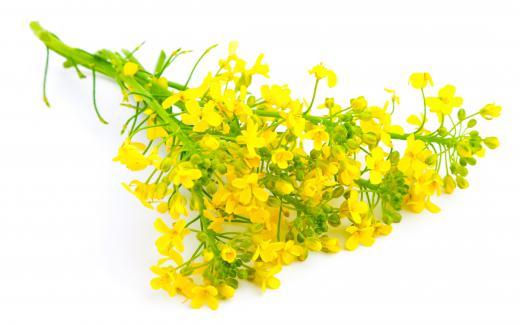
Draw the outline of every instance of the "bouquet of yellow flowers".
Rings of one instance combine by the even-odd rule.
[[[468,187],[467,171],[489,149],[496,149],[499,144],[497,137],[484,137],[475,129],[478,116],[488,121],[500,115],[501,107],[491,103],[472,113],[466,113],[453,85],[443,86],[436,95],[426,96],[425,91],[434,83],[429,73],[412,73],[408,83],[422,94],[422,115],[410,115],[407,121],[414,126],[410,132],[392,123],[392,116],[400,100],[395,91],[386,89],[389,99],[382,107],[369,104],[363,96],[353,98],[346,106],[328,97],[320,104],[315,104],[318,87],[326,82],[328,87],[335,87],[337,74],[320,63],[308,71],[316,84],[309,101],[295,98],[286,85],[265,84],[254,90],[252,80],[258,76],[268,77],[269,70],[261,54],[251,66],[238,56],[235,43],[230,43],[228,56],[218,62],[216,72],[208,72],[200,85],[191,86],[190,81],[200,61],[213,47],[205,51],[196,62],[186,82],[178,83],[165,79],[164,72],[185,51],[161,52],[153,70],[146,70],[135,56],[137,50],[116,52],[102,49],[94,54],[67,45],[34,21],[30,27],[47,48],[46,77],[50,50],[65,58],[65,67],[74,69],[83,78],[82,68],[91,71],[93,82],[93,103],[98,118],[105,123],[96,105],[95,90],[96,75],[101,74],[113,80],[120,86],[123,96],[122,105],[130,110],[130,116],[121,129],[126,137],[114,159],[133,171],[148,171],[147,179],[131,181],[123,186],[147,207],[161,215],[153,224],[159,233],[156,246],[162,258],[151,269],[155,276],[151,281],[152,288],[165,290],[170,296],[181,295],[189,299],[194,309],[206,305],[215,310],[220,300],[232,297],[241,280],[250,280],[263,289],[277,289],[281,283],[276,276],[284,266],[306,259],[310,250],[337,254],[343,247],[348,251],[373,244],[378,237],[390,234],[393,224],[401,221],[401,210],[440,212],[433,200],[435,196]],[[425,129],[428,115],[439,122],[433,131]],[[188,253],[184,241],[191,235],[197,242]],[[315,105],[321,115],[310,113]],[[398,141],[404,143],[400,151]]]

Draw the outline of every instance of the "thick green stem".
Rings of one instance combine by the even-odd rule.
[[[145,102],[165,123],[168,123],[168,129],[182,140],[185,145],[196,148],[196,144],[180,128],[180,121],[164,110],[157,101],[143,85],[150,82],[149,78],[150,74],[144,71],[140,71],[135,77],[124,76],[108,61],[96,55],[91,54],[83,50],[71,47],[62,42],[56,35],[46,30],[37,22],[31,22],[30,26],[35,34],[45,45],[50,50],[62,56],[76,65],[80,65],[90,70],[100,73],[117,82],[122,82],[134,91],[142,95]],[[172,82],[168,83],[172,88],[179,89],[185,89],[182,85]]]

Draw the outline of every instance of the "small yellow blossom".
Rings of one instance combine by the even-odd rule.
[[[252,173],[242,178],[237,178],[232,181],[232,185],[239,190],[239,202],[245,205],[249,205],[253,197],[263,202],[267,201],[269,195],[263,187],[258,186],[258,174]]]
[[[172,172],[172,180],[175,185],[179,185],[180,184],[187,189],[191,189],[194,185],[194,181],[202,177],[202,174],[200,170],[192,167],[190,163],[179,163],[176,167]]]
[[[214,101],[207,102],[201,110],[198,102],[194,100],[191,100],[186,103],[186,107],[187,113],[180,114],[183,122],[183,123],[194,126],[193,130],[196,132],[202,132],[206,131],[209,127],[218,127],[222,122],[222,118],[220,114],[214,109],[215,105]]]
[[[414,88],[419,89],[423,89],[428,86],[428,84],[433,87],[433,81],[430,74],[427,72],[421,73],[417,72],[419,73],[413,73],[410,77],[409,82],[412,86]]]
[[[440,89],[438,93],[438,97],[426,97],[426,105],[429,106],[431,111],[440,115],[450,115],[454,107],[460,107],[464,100],[460,97],[455,96],[456,88],[452,85],[447,85]]]
[[[142,154],[146,146],[142,143],[132,142],[127,138],[119,150],[117,155],[112,161],[118,161],[125,165],[129,170],[136,171],[143,170],[151,164],[151,161]]]
[[[181,252],[185,251],[184,250],[183,238],[191,232],[185,228],[186,224],[186,221],[182,219],[174,223],[172,228],[170,228],[166,225],[162,219],[159,218],[155,220],[154,227],[163,235],[157,240],[156,244],[160,252],[163,252],[164,256],[169,254],[164,254],[164,252],[168,252],[172,247]]]
[[[314,75],[317,80],[322,80],[320,79],[326,78],[328,83],[328,86],[331,88],[335,86],[337,82],[337,78],[335,73],[332,70],[325,68],[325,66],[321,63],[311,68],[313,69],[309,70],[309,74]]]
[[[360,224],[362,220],[362,216],[368,212],[368,207],[367,203],[359,200],[359,194],[357,190],[352,190],[348,199],[341,204],[340,211],[343,215],[348,217],[352,222],[356,224]]]
[[[126,76],[134,76],[137,72],[139,70],[139,66],[136,63],[132,62],[126,62],[123,68],[123,74]]]
[[[221,249],[221,258],[225,261],[229,263],[233,263],[235,261],[237,254],[236,250],[231,247],[227,245],[224,245]]]
[[[304,255],[305,251],[303,247],[299,245],[298,245],[292,240],[288,240],[290,241],[285,242],[284,246],[281,252],[281,258],[284,264],[288,265],[289,264],[293,263],[299,257]]]
[[[273,276],[281,271],[281,266],[277,264],[273,265],[268,263],[257,262],[256,265],[255,278],[254,280],[262,289],[264,292],[267,288],[272,289],[278,289],[280,285],[280,280]]]
[[[305,134],[305,138],[312,139],[314,144],[314,149],[318,150],[322,150],[323,143],[329,141],[329,133],[325,131],[324,127],[322,126],[317,126]]]
[[[384,175],[390,170],[391,166],[391,162],[385,159],[385,153],[381,147],[377,147],[372,149],[370,155],[366,155],[366,165],[370,172],[370,182],[375,185],[380,184]]]
[[[241,135],[237,137],[237,143],[246,145],[250,155],[256,155],[256,148],[260,148],[265,146],[265,139],[258,135],[258,128],[254,121],[250,119],[247,122],[247,128],[241,132]]]
[[[294,156],[293,153],[284,149],[277,149],[272,153],[272,157],[271,159],[273,163],[277,164],[279,168],[284,169],[288,168],[288,161],[292,160]]]
[[[152,279],[150,283],[152,288],[155,290],[163,289],[172,297],[177,294],[177,288],[175,284],[177,277],[175,270],[176,269],[172,267],[168,267],[152,266],[151,271],[159,277]]]
[[[222,285],[219,287],[219,291],[220,295],[226,299],[229,299],[233,297],[235,293],[235,289],[232,287],[228,285]]]
[[[258,245],[256,250],[253,256],[253,261],[259,258],[264,262],[271,262],[277,260],[285,246],[284,242],[276,242],[272,243],[269,239],[268,241],[261,241]]]
[[[288,182],[281,180],[277,181],[276,180],[275,186],[276,190],[282,194],[285,195],[292,194],[290,193],[294,192],[294,188],[292,184]]]
[[[188,211],[186,207],[186,199],[183,195],[178,192],[172,196],[169,202],[169,211],[168,209],[170,216],[174,219],[178,219],[181,215],[188,216]]]
[[[218,289],[211,285],[205,286],[197,286],[193,287],[191,294],[192,294],[191,301],[191,307],[196,309],[200,308],[204,305],[208,305],[211,309],[215,310],[218,308],[219,304],[217,297],[218,293]]]
[[[216,150],[218,149],[220,144],[218,140],[213,136],[209,135],[205,135],[200,141],[202,147],[211,150]]]
[[[497,105],[493,104],[488,104],[483,107],[479,112],[480,115],[484,118],[488,120],[499,117],[501,113],[501,106]]]
[[[347,235],[348,237],[345,243],[345,249],[351,251],[355,250],[360,244],[364,246],[372,246],[375,241],[374,234],[374,227],[365,223],[358,225],[352,225],[346,228]]]
[[[368,104],[366,100],[363,96],[359,96],[359,97],[350,100],[351,108],[352,108],[354,112],[361,112],[367,108],[368,106]]]

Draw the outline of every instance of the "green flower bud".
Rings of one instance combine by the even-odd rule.
[[[197,154],[195,154],[190,157],[190,161],[192,164],[197,165],[201,162],[201,157]]]
[[[338,198],[341,197],[341,196],[344,192],[344,188],[341,186],[336,187],[333,191],[332,194],[333,199],[334,198]]]
[[[465,158],[466,162],[470,165],[472,166],[476,165],[476,161],[477,162],[475,158],[473,157],[469,157]]]
[[[469,185],[468,181],[463,177],[461,176],[457,176],[456,179],[457,186],[462,189],[464,189],[468,187]]]
[[[296,178],[298,181],[302,181],[303,180],[305,176],[305,172],[303,170],[299,169],[296,172]]]
[[[206,190],[209,194],[213,194],[217,192],[217,185],[215,183],[211,182],[206,186]]]
[[[249,96],[247,99],[247,105],[250,107],[254,106],[256,104],[256,100],[255,96]]]
[[[378,139],[377,135],[371,132],[363,134],[363,142],[370,145],[376,145],[378,141]]]
[[[462,108],[458,110],[457,116],[459,120],[460,121],[464,120],[466,117],[466,113],[464,109]]]
[[[337,214],[330,214],[328,217],[327,221],[329,225],[333,227],[337,227],[341,225],[341,221],[339,215]]]
[[[392,164],[393,165],[397,165],[400,159],[400,153],[397,151],[392,151],[389,156],[389,159]]]
[[[447,194],[451,194],[454,191],[456,187],[456,183],[455,181],[451,175],[448,175],[444,177],[443,182],[444,190]]]
[[[310,157],[315,160],[316,159],[318,159],[320,157],[322,152],[320,150],[316,150],[312,149],[310,153]]]
[[[497,137],[485,137],[483,141],[486,146],[490,149],[495,149],[499,147],[499,141]]]
[[[163,159],[160,166],[160,170],[164,172],[168,172],[172,166],[173,162],[174,161],[170,158],[168,157],[164,159]]]
[[[359,148],[359,144],[353,139],[348,139],[346,143],[347,147],[352,150],[354,150],[358,148]]]
[[[443,126],[444,127],[440,127],[437,132],[439,132],[437,133],[441,136],[445,136],[449,133],[448,132],[447,128]]]
[[[467,127],[470,128],[475,127],[477,123],[477,120],[475,119],[470,119],[467,124]]]
[[[227,168],[225,164],[221,163],[219,164],[217,164],[216,168],[217,172],[221,174],[225,174],[227,172]]]

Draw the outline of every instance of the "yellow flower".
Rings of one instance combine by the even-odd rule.
[[[463,102],[463,98],[455,96],[456,88],[452,85],[447,85],[440,89],[438,93],[438,97],[426,97],[426,105],[429,106],[431,111],[440,115],[450,115],[454,107],[460,107]]]
[[[137,72],[139,68],[139,67],[136,63],[132,62],[126,62],[123,68],[123,74],[126,76],[134,76]]]
[[[153,208],[151,204],[152,203],[163,199],[167,192],[167,188],[164,183],[154,184],[147,184],[136,180],[132,180],[129,185],[122,183],[123,187],[132,194],[136,196],[140,200],[142,204],[148,208]]]
[[[338,238],[333,238],[326,236],[322,236],[320,239],[322,246],[321,250],[328,253],[336,253],[340,251],[341,249]]]
[[[291,102],[290,91],[287,85],[280,86],[276,85],[268,86],[270,85],[264,85],[260,87],[260,91],[265,103],[275,106],[279,108],[285,108],[289,106]]]
[[[218,289],[211,285],[206,286],[196,286],[192,288],[191,295],[192,293],[191,302],[191,307],[196,309],[200,308],[204,305],[208,305],[211,309],[216,310],[219,304],[217,297],[218,293]]]
[[[190,100],[186,102],[186,107],[187,113],[181,114],[181,118],[183,123],[194,126],[193,129],[196,132],[202,132],[206,131],[209,127],[218,127],[222,122],[222,117],[214,108],[216,104],[212,101],[207,102],[201,110],[199,103],[195,100]]]
[[[285,242],[283,248],[281,252],[281,258],[283,262],[283,263],[287,265],[292,263],[298,258],[304,255],[305,253],[305,249],[301,246],[296,244],[293,240],[288,240],[290,241]]]
[[[360,244],[364,246],[372,246],[375,241],[374,234],[374,227],[368,223],[364,222],[359,225],[351,225],[346,228],[347,236],[348,237],[345,243],[345,249],[351,251],[355,250]]]
[[[488,120],[499,117],[501,112],[501,106],[497,105],[493,104],[488,104],[483,107],[479,112],[480,115],[484,118]]]
[[[197,180],[203,176],[200,170],[196,168],[192,168],[192,164],[188,162],[184,162],[177,165],[172,172],[171,179],[175,185],[181,184],[187,189],[191,189],[194,185],[194,180]]]
[[[275,189],[282,194],[285,195],[292,194],[290,193],[294,192],[294,188],[292,184],[288,182],[282,180],[278,180],[275,184]]]
[[[269,195],[263,187],[258,186],[258,174],[252,173],[242,178],[236,178],[232,181],[232,185],[239,190],[239,202],[245,205],[249,205],[253,197],[263,202],[267,201]]]
[[[156,117],[155,115],[151,115],[147,123],[148,127],[146,130],[147,138],[151,140],[159,138],[163,138],[168,136],[168,134],[164,128],[160,126],[153,126],[156,125]]]
[[[172,228],[170,228],[166,225],[162,219],[157,218],[154,224],[155,229],[163,235],[156,241],[156,245],[160,253],[164,255],[168,255],[167,253],[171,248],[175,248],[180,252],[184,252],[184,247],[183,240],[186,235],[191,232],[185,228],[186,224],[186,220],[182,219],[174,223]]]
[[[273,276],[281,271],[281,266],[277,264],[276,265],[272,265],[268,263],[257,262],[255,266],[255,277],[254,281],[262,288],[262,292],[266,290],[266,288],[273,289],[278,289],[280,285],[280,280]]]
[[[231,247],[227,245],[224,245],[221,249],[221,258],[225,261],[229,263],[233,263],[235,261],[237,254],[236,250]]]
[[[375,185],[380,184],[384,175],[390,170],[391,166],[391,162],[385,159],[385,153],[381,147],[377,147],[371,150],[371,154],[366,156],[366,165],[370,172],[370,182]]]
[[[321,150],[324,142],[328,142],[329,140],[329,134],[325,131],[324,127],[320,125],[320,126],[315,127],[311,130],[305,134],[305,138],[312,139],[314,143],[314,149],[319,150]]]
[[[172,297],[177,294],[177,287],[175,286],[175,282],[177,278],[177,275],[174,267],[168,267],[152,266],[151,271],[159,277],[152,279],[150,283],[151,287],[155,290],[163,289]]]
[[[376,237],[381,236],[385,236],[389,235],[392,231],[392,226],[390,225],[385,224],[378,221],[373,224],[374,230],[374,236]]]
[[[266,241],[262,240],[258,245],[256,250],[253,256],[254,261],[260,257],[263,262],[272,262],[277,260],[285,246],[285,243],[281,242],[275,242],[273,243],[269,240]]]
[[[170,216],[174,219],[178,219],[179,218],[181,214],[185,216],[188,216],[189,212],[186,207],[186,199],[181,193],[177,192],[177,193],[173,195],[173,196],[169,202],[169,212]]]
[[[327,108],[329,109],[329,114],[332,115],[333,115],[341,111],[342,107],[339,105],[335,103],[334,98],[326,98],[325,101],[325,103],[318,106],[318,109]]]
[[[276,150],[272,153],[272,162],[278,165],[278,167],[282,169],[286,169],[288,166],[288,161],[292,160],[294,156],[293,153],[284,149],[281,148]]]
[[[409,82],[412,86],[413,88],[420,89],[424,89],[429,83],[433,88],[433,81],[430,74],[426,72],[422,73],[413,73],[410,77]]]
[[[367,101],[366,100],[363,96],[359,96],[359,97],[350,100],[350,103],[352,108],[354,112],[358,112],[358,113],[366,109],[368,105]]]
[[[360,162],[357,161],[349,158],[341,162],[340,167],[341,165],[341,169],[339,177],[340,182],[344,185],[353,185],[355,180],[359,179],[361,174],[360,166],[361,166]]]
[[[246,130],[242,130],[241,135],[237,137],[237,143],[242,144],[246,144],[248,151],[250,155],[256,155],[256,148],[260,148],[265,146],[265,139],[258,135],[258,128],[253,120],[249,119],[247,122],[247,126]]]
[[[214,150],[218,149],[220,144],[218,140],[214,137],[210,135],[204,135],[204,136],[200,141],[201,146],[206,149],[213,150]]]
[[[151,164],[151,161],[142,154],[142,153],[146,147],[144,144],[135,142],[130,142],[130,140],[126,139],[123,144],[118,151],[118,155],[112,161],[118,161],[125,165],[129,169],[133,171],[138,171],[144,169]]]
[[[320,80],[324,78],[327,78],[328,86],[331,88],[335,86],[337,82],[337,78],[335,73],[331,70],[328,69],[321,63],[311,68],[313,69],[309,70],[309,74],[314,75],[317,80]]]
[[[228,285],[221,285],[219,288],[219,292],[221,296],[222,296],[226,299],[232,298],[233,297],[235,293],[235,289],[232,287]]]
[[[359,194],[356,190],[352,190],[348,199],[341,204],[340,209],[341,214],[348,217],[352,222],[356,224],[360,224],[362,220],[362,216],[368,212],[368,207],[367,203],[359,200]]]
[[[406,175],[416,177],[424,171],[427,167],[425,160],[431,155],[431,151],[427,150],[425,143],[421,140],[416,140],[413,134],[407,138],[407,146],[403,158],[399,161],[398,165],[398,169]]]

